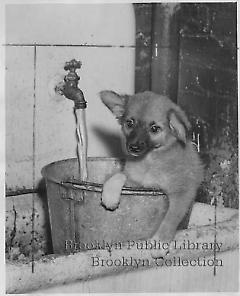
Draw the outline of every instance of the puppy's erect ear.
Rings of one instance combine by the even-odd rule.
[[[183,111],[179,108],[179,110],[177,110],[171,109],[168,113],[169,126],[173,134],[177,139],[186,144],[187,138],[187,132],[190,128],[190,124],[186,116]]]
[[[102,100],[102,101],[112,112],[118,119],[122,117],[124,113],[124,109],[126,101],[126,97],[124,96],[122,96],[112,91],[105,90],[100,92],[100,96]]]

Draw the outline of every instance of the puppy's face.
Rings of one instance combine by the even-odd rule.
[[[103,102],[113,113],[117,118],[122,126],[123,133],[126,140],[126,151],[133,156],[142,156],[149,151],[156,149],[165,149],[177,142],[184,146],[187,140],[186,133],[190,126],[190,125],[183,111],[175,104],[166,97],[149,92],[140,93],[132,96],[122,96],[110,91],[102,91],[100,95]]]

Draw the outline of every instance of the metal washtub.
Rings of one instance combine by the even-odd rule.
[[[119,207],[114,211],[106,210],[101,204],[101,199],[102,185],[105,179],[121,169],[123,162],[120,160],[112,158],[88,158],[88,182],[78,182],[78,163],[77,159],[68,159],[55,162],[45,166],[42,170],[42,174],[46,182],[50,220],[54,253],[59,254],[65,253],[73,250],[66,247],[66,242],[71,241],[77,244],[88,245],[105,242],[106,243],[123,242],[129,240],[147,239],[156,231],[165,214],[168,207],[168,201],[167,197],[162,191],[144,188],[130,188],[124,187],[121,194],[121,201]]]

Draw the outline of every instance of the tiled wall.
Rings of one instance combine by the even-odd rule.
[[[82,61],[82,68],[78,73],[81,77],[79,85],[83,92],[88,103],[87,112],[87,119],[89,142],[88,156],[111,156],[120,154],[118,138],[120,128],[112,115],[100,101],[98,92],[104,89],[111,89],[124,93],[134,93],[135,36],[135,24],[134,11],[131,4],[96,4],[92,5],[58,4],[37,5],[6,5],[6,122],[6,144],[7,164],[6,181],[8,188],[14,189],[23,187],[30,188],[37,185],[41,177],[41,168],[50,162],[76,156],[75,120],[73,112],[73,103],[53,92],[56,81],[66,73],[63,69],[64,63],[74,58]],[[116,148],[114,152],[110,147],[113,143]]]

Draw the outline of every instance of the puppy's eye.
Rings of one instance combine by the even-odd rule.
[[[162,129],[160,126],[156,125],[152,125],[150,128],[151,133],[154,133],[155,134],[161,131]]]
[[[126,123],[127,128],[132,128],[133,127],[135,123],[134,119],[131,118],[131,119],[126,120],[125,124]]]

